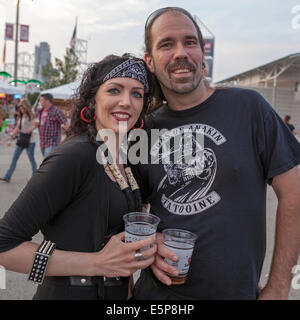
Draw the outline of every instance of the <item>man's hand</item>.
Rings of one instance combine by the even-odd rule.
[[[166,258],[169,259],[173,261],[178,261],[178,257],[175,253],[168,249],[167,248],[163,243],[163,235],[157,232],[156,236],[157,252],[156,251],[155,259],[154,263],[150,266],[154,275],[163,283],[168,286],[172,284],[171,278],[167,274],[178,276],[178,269],[174,267],[173,267],[163,260]]]
[[[273,288],[269,285],[266,285],[263,289],[260,285],[259,288],[259,293],[258,300],[288,300],[289,292],[288,290],[280,291],[277,290],[277,288]]]

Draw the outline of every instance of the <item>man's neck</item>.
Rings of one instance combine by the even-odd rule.
[[[177,111],[184,110],[191,108],[202,103],[206,100],[214,93],[215,89],[211,88],[204,84],[203,80],[198,88],[191,92],[186,94],[178,94],[170,91],[164,90],[163,91],[163,92],[168,103],[168,107],[173,110]]]
[[[43,107],[43,111],[44,110],[48,111],[52,105],[47,106]]]

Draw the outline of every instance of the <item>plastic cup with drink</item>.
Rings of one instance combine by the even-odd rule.
[[[186,281],[191,261],[191,259],[195,243],[197,239],[197,235],[189,231],[184,230],[180,229],[166,229],[162,231],[163,237],[163,242],[166,247],[178,255],[178,261],[173,261],[166,258],[165,261],[169,264],[177,268],[179,272],[178,276],[168,274],[172,281],[172,284],[184,284]]]
[[[151,237],[155,236],[158,224],[159,224],[160,220],[157,216],[148,213],[140,212],[134,212],[126,214],[122,217],[125,223],[125,242],[134,242]],[[139,250],[142,251],[150,248],[150,245]]]

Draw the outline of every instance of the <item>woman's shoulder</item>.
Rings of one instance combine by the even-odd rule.
[[[73,137],[65,141],[60,145],[56,148],[52,154],[53,157],[62,157],[69,161],[84,162],[90,164],[96,161],[97,146],[92,143],[89,138],[87,134],[82,134]]]

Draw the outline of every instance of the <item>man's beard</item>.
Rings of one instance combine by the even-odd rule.
[[[161,80],[157,75],[157,69],[154,61],[153,65],[154,67],[154,73],[156,76],[159,82],[162,89],[165,89],[177,94],[181,95],[188,94],[192,92],[196,89],[197,89],[203,79],[203,74],[201,70],[200,69],[201,75],[200,73],[199,79],[196,79],[196,72],[194,75],[193,79],[188,81],[186,86],[181,87],[183,83],[184,85],[184,81],[178,84],[171,79],[171,77],[170,77],[164,81]],[[174,70],[179,69],[183,69],[187,68],[191,71],[193,72],[197,71],[197,70],[196,66],[186,61],[180,61],[168,66],[167,70],[167,74],[169,74]],[[168,83],[164,83],[167,82],[168,80]]]

